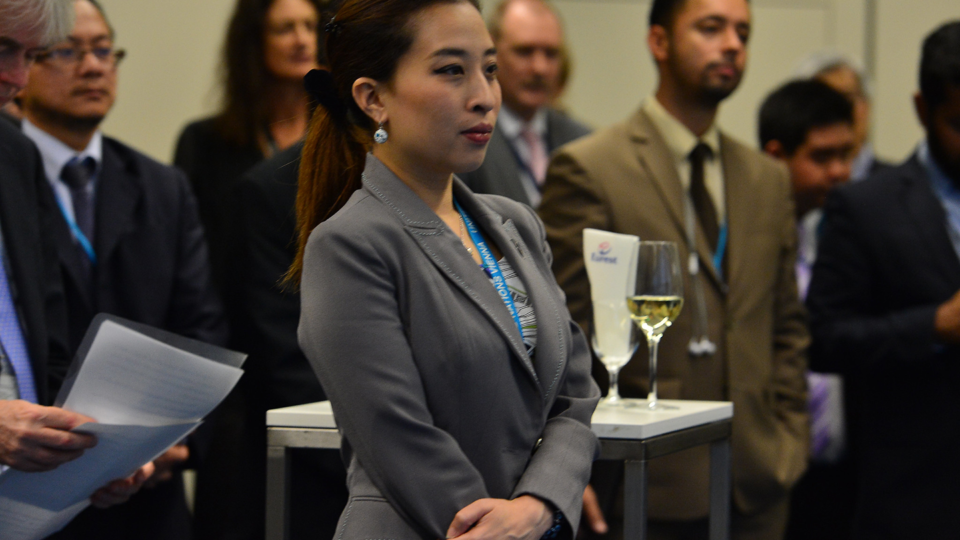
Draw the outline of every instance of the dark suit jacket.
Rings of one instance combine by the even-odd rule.
[[[198,539],[262,540],[264,533],[266,435],[263,425],[264,414],[270,409],[324,400],[326,395],[296,340],[300,313],[300,296],[295,287],[282,287],[281,281],[296,255],[295,206],[301,144],[294,145],[254,167],[238,182],[230,206],[237,209],[237,221],[228,260],[231,271],[225,287],[233,308],[229,315],[233,346],[249,354],[241,382],[218,412],[220,421],[216,425],[210,454],[218,456],[198,471],[196,498],[195,531]],[[293,450],[293,467],[290,528],[292,538],[333,538],[340,513],[346,502],[345,471],[337,453],[303,451],[302,456]]]
[[[43,168],[37,151],[33,144],[7,121],[0,121],[0,225],[10,273],[9,281],[16,288],[15,297],[20,321],[29,352],[40,403],[50,405],[65,375],[70,358],[67,348],[66,313],[55,245],[47,232],[52,223],[48,210],[56,204],[48,196]]]
[[[860,472],[857,530],[866,538],[943,538],[960,536],[960,518],[952,509],[960,505],[960,472],[954,450],[960,445],[960,348],[940,345],[934,337],[935,309],[960,289],[960,262],[948,235],[946,214],[916,156],[895,169],[883,171],[865,181],[837,188],[827,201],[822,237],[807,299],[814,342],[814,369],[840,372],[857,387],[856,415],[859,420],[858,460]]]
[[[179,170],[159,163],[111,138],[104,137],[103,162],[97,186],[96,197],[94,250],[98,259],[94,274],[94,296],[84,286],[78,265],[82,252],[76,248],[66,221],[61,218],[55,232],[67,296],[72,350],[76,349],[94,315],[102,311],[203,341],[223,345],[226,340],[226,328],[219,299],[211,286],[209,260],[203,231],[198,218],[196,203],[185,176]]]
[[[495,129],[487,150],[483,164],[475,171],[458,175],[470,189],[476,193],[481,193],[501,195],[530,206],[530,201],[522,184],[520,168],[516,155],[499,124]],[[580,123],[563,113],[553,109],[547,109],[547,126],[548,152],[552,152],[564,144],[590,133],[590,128]]]
[[[560,509],[575,529],[579,521],[583,491],[600,445],[588,426],[600,394],[590,375],[590,357],[584,337],[565,309],[563,296],[550,271],[551,256],[541,223],[529,208],[503,197],[472,194],[458,179],[454,183],[454,196],[511,264],[526,286],[538,319],[537,344],[532,358],[527,354],[518,329],[495,288],[462,245],[457,233],[448,229],[424,201],[374,157],[368,155],[362,186],[339,212],[313,230],[305,251],[299,341],[330,397],[344,440],[343,449],[351,498],[339,524],[344,538],[442,539],[455,514],[470,503],[485,497],[511,499],[523,494],[535,495]]]
[[[789,180],[783,166],[721,133],[720,145],[728,219],[727,284],[720,282],[702,227],[698,227],[696,245],[710,338],[719,348],[711,357],[690,357],[687,347],[693,330],[695,303],[690,300],[659,345],[658,390],[662,398],[734,401],[732,444],[733,500],[741,514],[756,514],[782,501],[805,468],[809,445],[805,390],[806,350],[809,340],[803,305],[799,302],[795,277],[796,231]],[[584,328],[592,326],[592,304],[584,260],[582,230],[587,227],[678,243],[681,262],[689,258],[683,215],[685,194],[665,141],[642,109],[627,120],[566,145],[552,158],[540,210],[555,257],[554,268],[574,319]],[[659,519],[683,520],[706,516],[708,509],[708,452],[704,446],[660,458],[650,463],[650,515]],[[647,397],[647,345],[642,342],[633,360],[620,372],[620,391],[628,397]],[[694,286],[685,272],[684,292],[691,299]],[[606,373],[597,361],[594,374],[605,383]]]
[[[76,248],[65,220],[54,210],[59,219],[53,234],[58,245],[68,311],[71,349],[75,351],[95,313],[105,312],[214,344],[225,344],[226,328],[220,303],[211,283],[208,255],[193,196],[183,172],[159,163],[111,138],[104,137],[102,167],[97,184],[94,247],[98,262],[94,270],[94,295],[83,283],[78,265],[81,252]],[[155,488],[142,490],[127,503],[107,510],[87,509],[58,538],[125,538],[134,533],[136,537],[170,540],[189,538],[189,515],[186,511],[181,476],[174,474],[174,479]],[[191,448],[195,458],[199,447]]]

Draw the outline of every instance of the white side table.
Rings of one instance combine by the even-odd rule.
[[[626,399],[626,406],[612,408],[600,406],[592,416],[592,428],[601,442],[601,459],[625,461],[625,508],[624,537],[628,540],[644,540],[647,535],[647,464],[650,459],[708,443],[711,449],[710,482],[710,513],[709,524],[711,540],[727,540],[729,536],[730,494],[730,438],[733,409],[732,403],[671,400],[659,400],[669,410],[647,411],[643,400]],[[288,540],[289,504],[288,506],[290,468],[287,449],[295,448],[340,449],[340,438],[329,402],[319,402],[273,410],[267,412],[267,481],[266,540]]]

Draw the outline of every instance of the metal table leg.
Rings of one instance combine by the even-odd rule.
[[[340,433],[334,428],[308,428],[268,427],[267,432],[266,540],[288,540],[290,527],[290,479],[291,473],[290,448],[339,449],[341,445]]]
[[[710,540],[728,540],[730,528],[731,482],[730,455],[730,438],[724,439],[710,443],[710,502],[709,535]]]
[[[647,540],[647,471],[648,463],[646,459],[640,460],[628,460],[624,461],[625,473],[624,496],[624,540]]]
[[[287,540],[289,527],[289,505],[288,507],[290,472],[289,453],[285,446],[267,446],[266,521],[266,540]]]

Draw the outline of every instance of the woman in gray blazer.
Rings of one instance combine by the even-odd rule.
[[[325,28],[331,71],[308,74],[307,85],[320,104],[311,123],[303,153],[298,203],[302,248],[290,278],[301,278],[302,302],[299,341],[331,400],[342,435],[350,500],[340,519],[338,539],[527,538],[571,536],[578,524],[584,487],[599,446],[588,425],[600,394],[590,375],[590,359],[585,339],[570,317],[550,269],[551,257],[542,225],[530,208],[497,196],[475,195],[452,174],[480,166],[500,105],[495,53],[475,0],[348,0]]]

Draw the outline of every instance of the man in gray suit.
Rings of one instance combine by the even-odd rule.
[[[534,207],[539,205],[549,154],[560,146],[589,133],[589,128],[550,106],[562,89],[565,56],[562,27],[559,16],[545,0],[504,0],[496,7],[488,27],[496,45],[499,68],[498,76],[503,96],[503,104],[483,165],[474,172],[459,175],[474,192],[502,195]]]

